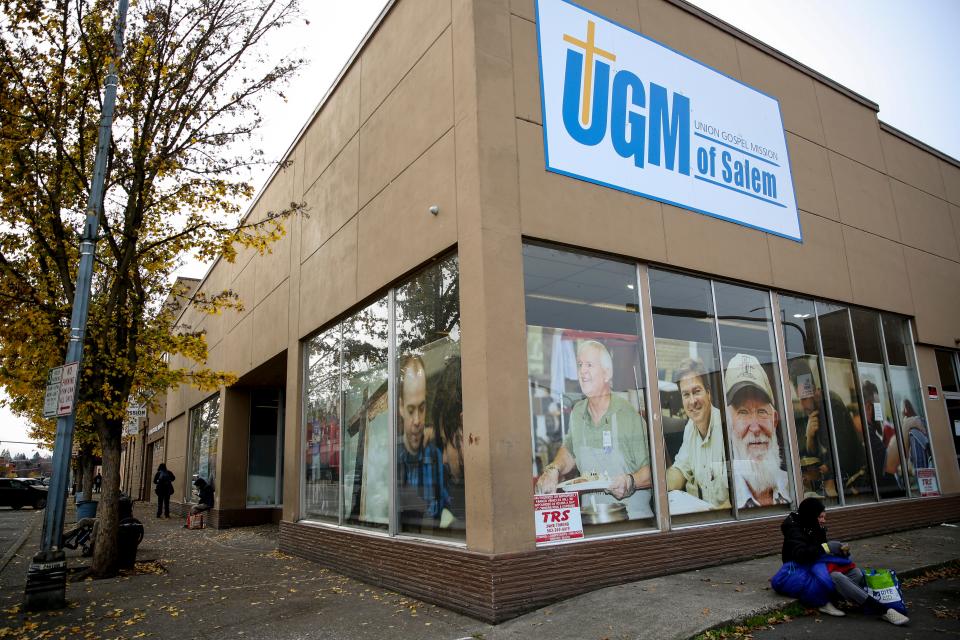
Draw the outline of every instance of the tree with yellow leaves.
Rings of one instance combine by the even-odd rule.
[[[263,251],[284,232],[283,222],[302,207],[295,202],[254,222],[239,220],[242,204],[253,195],[247,169],[266,161],[248,142],[262,120],[258,105],[266,94],[278,92],[301,64],[300,59],[270,59],[266,40],[297,16],[297,0],[138,0],[129,10],[123,58],[118,61],[118,91],[77,403],[77,441],[88,449],[97,445],[103,458],[101,528],[92,571],[101,577],[115,573],[120,447],[128,396],[155,393],[186,382],[209,390],[233,381],[231,373],[207,369],[205,335],[174,326],[182,305],[196,305],[211,313],[243,304],[230,290],[203,298],[175,288],[174,274],[186,256],[234,258],[237,244]],[[113,3],[108,0],[6,0],[0,4],[0,202],[0,384],[9,392],[11,409],[32,421],[35,437],[52,443],[56,425],[41,416],[46,370],[63,363],[68,338],[79,247],[94,156],[103,82],[112,51]],[[192,368],[170,369],[163,354],[183,355],[200,364]]]

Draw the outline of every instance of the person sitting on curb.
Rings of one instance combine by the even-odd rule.
[[[782,552],[783,567],[771,580],[771,584],[777,592],[788,596],[799,597],[803,602],[816,604],[823,602],[818,611],[833,616],[845,616],[844,612],[831,601],[844,599],[868,610],[885,611],[882,616],[884,620],[898,626],[906,624],[910,619],[895,609],[886,607],[867,593],[864,573],[851,562],[849,556],[849,546],[835,541],[828,542],[827,536],[825,507],[819,499],[812,497],[802,500],[797,511],[789,514],[780,527],[784,537]]]
[[[202,478],[198,477],[193,481],[198,495],[198,503],[191,508],[191,515],[207,511],[213,508],[214,504],[214,488]]]

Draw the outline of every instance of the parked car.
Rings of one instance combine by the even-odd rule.
[[[33,486],[44,486],[42,480],[38,478],[34,478],[18,477],[20,478],[13,478],[25,484]]]
[[[28,505],[36,509],[44,509],[47,503],[48,488],[38,484],[30,484],[23,479],[9,478],[0,478],[0,506],[9,506],[16,510]],[[26,479],[27,481],[36,479]]]

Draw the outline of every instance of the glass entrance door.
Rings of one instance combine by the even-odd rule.
[[[282,445],[283,423],[282,391],[274,389],[256,390],[251,393],[251,402],[247,490],[247,507],[276,506],[282,504]]]

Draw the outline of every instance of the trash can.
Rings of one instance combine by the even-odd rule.
[[[76,508],[78,521],[84,518],[92,518],[96,517],[98,504],[98,501],[91,501],[84,500],[77,502]]]
[[[118,566],[122,569],[132,569],[135,565],[137,549],[144,536],[144,529],[142,523],[138,520],[134,518],[126,518],[120,522],[118,530]]]

